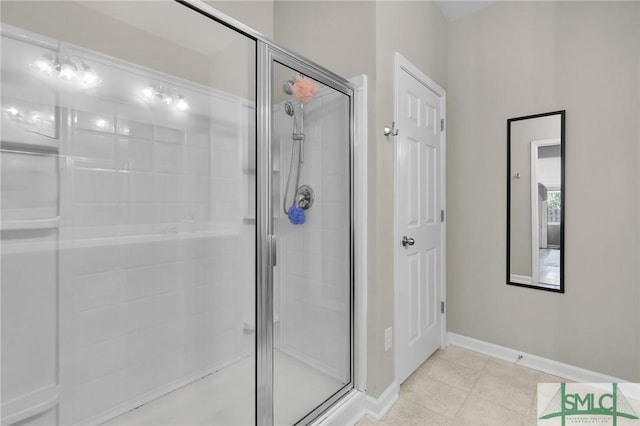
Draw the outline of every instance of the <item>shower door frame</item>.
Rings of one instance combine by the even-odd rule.
[[[272,147],[272,111],[273,89],[272,80],[273,64],[278,63],[303,74],[349,97],[349,253],[349,269],[350,367],[350,381],[297,423],[304,424],[312,421],[355,388],[355,345],[354,310],[355,306],[354,251],[354,198],[353,193],[354,179],[354,89],[348,81],[320,67],[278,47],[267,43],[258,43],[257,74],[258,79],[256,104],[258,113],[257,122],[257,204],[258,208],[256,225],[259,251],[258,256],[257,330],[257,402],[256,413],[258,425],[273,425],[273,415],[273,268],[276,264],[277,237],[274,233],[272,209],[272,172],[273,168]]]
[[[355,323],[355,270],[354,169],[354,144],[355,136],[354,87],[349,81],[319,65],[275,43],[256,31],[199,0],[173,0],[239,33],[256,42],[256,230],[256,344],[255,348],[256,364],[256,426],[272,426],[274,422],[273,397],[273,270],[276,260],[276,235],[274,235],[272,211],[272,122],[272,65],[274,61],[291,68],[349,97],[349,242],[350,345],[350,381],[297,423],[310,423],[351,392],[357,391],[356,377],[363,377],[355,371],[355,353],[364,349],[356,346],[357,339]]]

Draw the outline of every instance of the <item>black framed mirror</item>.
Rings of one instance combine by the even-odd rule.
[[[507,179],[507,284],[564,293],[564,267],[565,165],[565,110],[507,119],[508,174]]]

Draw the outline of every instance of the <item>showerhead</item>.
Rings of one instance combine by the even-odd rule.
[[[291,95],[293,94],[293,90],[294,80],[288,80],[283,83],[283,90],[286,94]]]
[[[284,105],[284,109],[285,113],[289,116],[294,116],[295,112],[293,104],[289,101],[287,101]]]

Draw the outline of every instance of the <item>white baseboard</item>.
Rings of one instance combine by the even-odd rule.
[[[354,425],[366,415],[376,420],[381,420],[392,407],[399,397],[400,386],[394,382],[377,398],[366,395],[363,391],[355,390],[345,397],[334,407],[313,423],[312,426],[335,426]]]
[[[583,383],[623,383],[629,381],[616,377],[607,375],[531,354],[464,336],[449,332],[448,335],[448,344],[452,344],[467,349],[485,354],[500,359],[507,361],[516,362],[520,365],[573,381]]]
[[[377,398],[374,398],[370,396],[366,396],[364,408],[365,414],[376,420],[381,420],[384,416],[392,407],[398,399],[400,387],[398,383],[394,382]]]
[[[363,406],[366,395],[361,391],[355,389],[343,398],[333,407],[327,412],[323,414],[315,421],[310,426],[332,426],[355,425],[365,414]]]

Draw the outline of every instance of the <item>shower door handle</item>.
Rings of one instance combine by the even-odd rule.
[[[277,242],[276,235],[271,235],[269,236],[270,244],[270,254],[271,266],[273,267],[277,266]]]
[[[412,246],[415,244],[415,240],[412,238],[405,236],[403,236],[401,243],[403,247]]]

